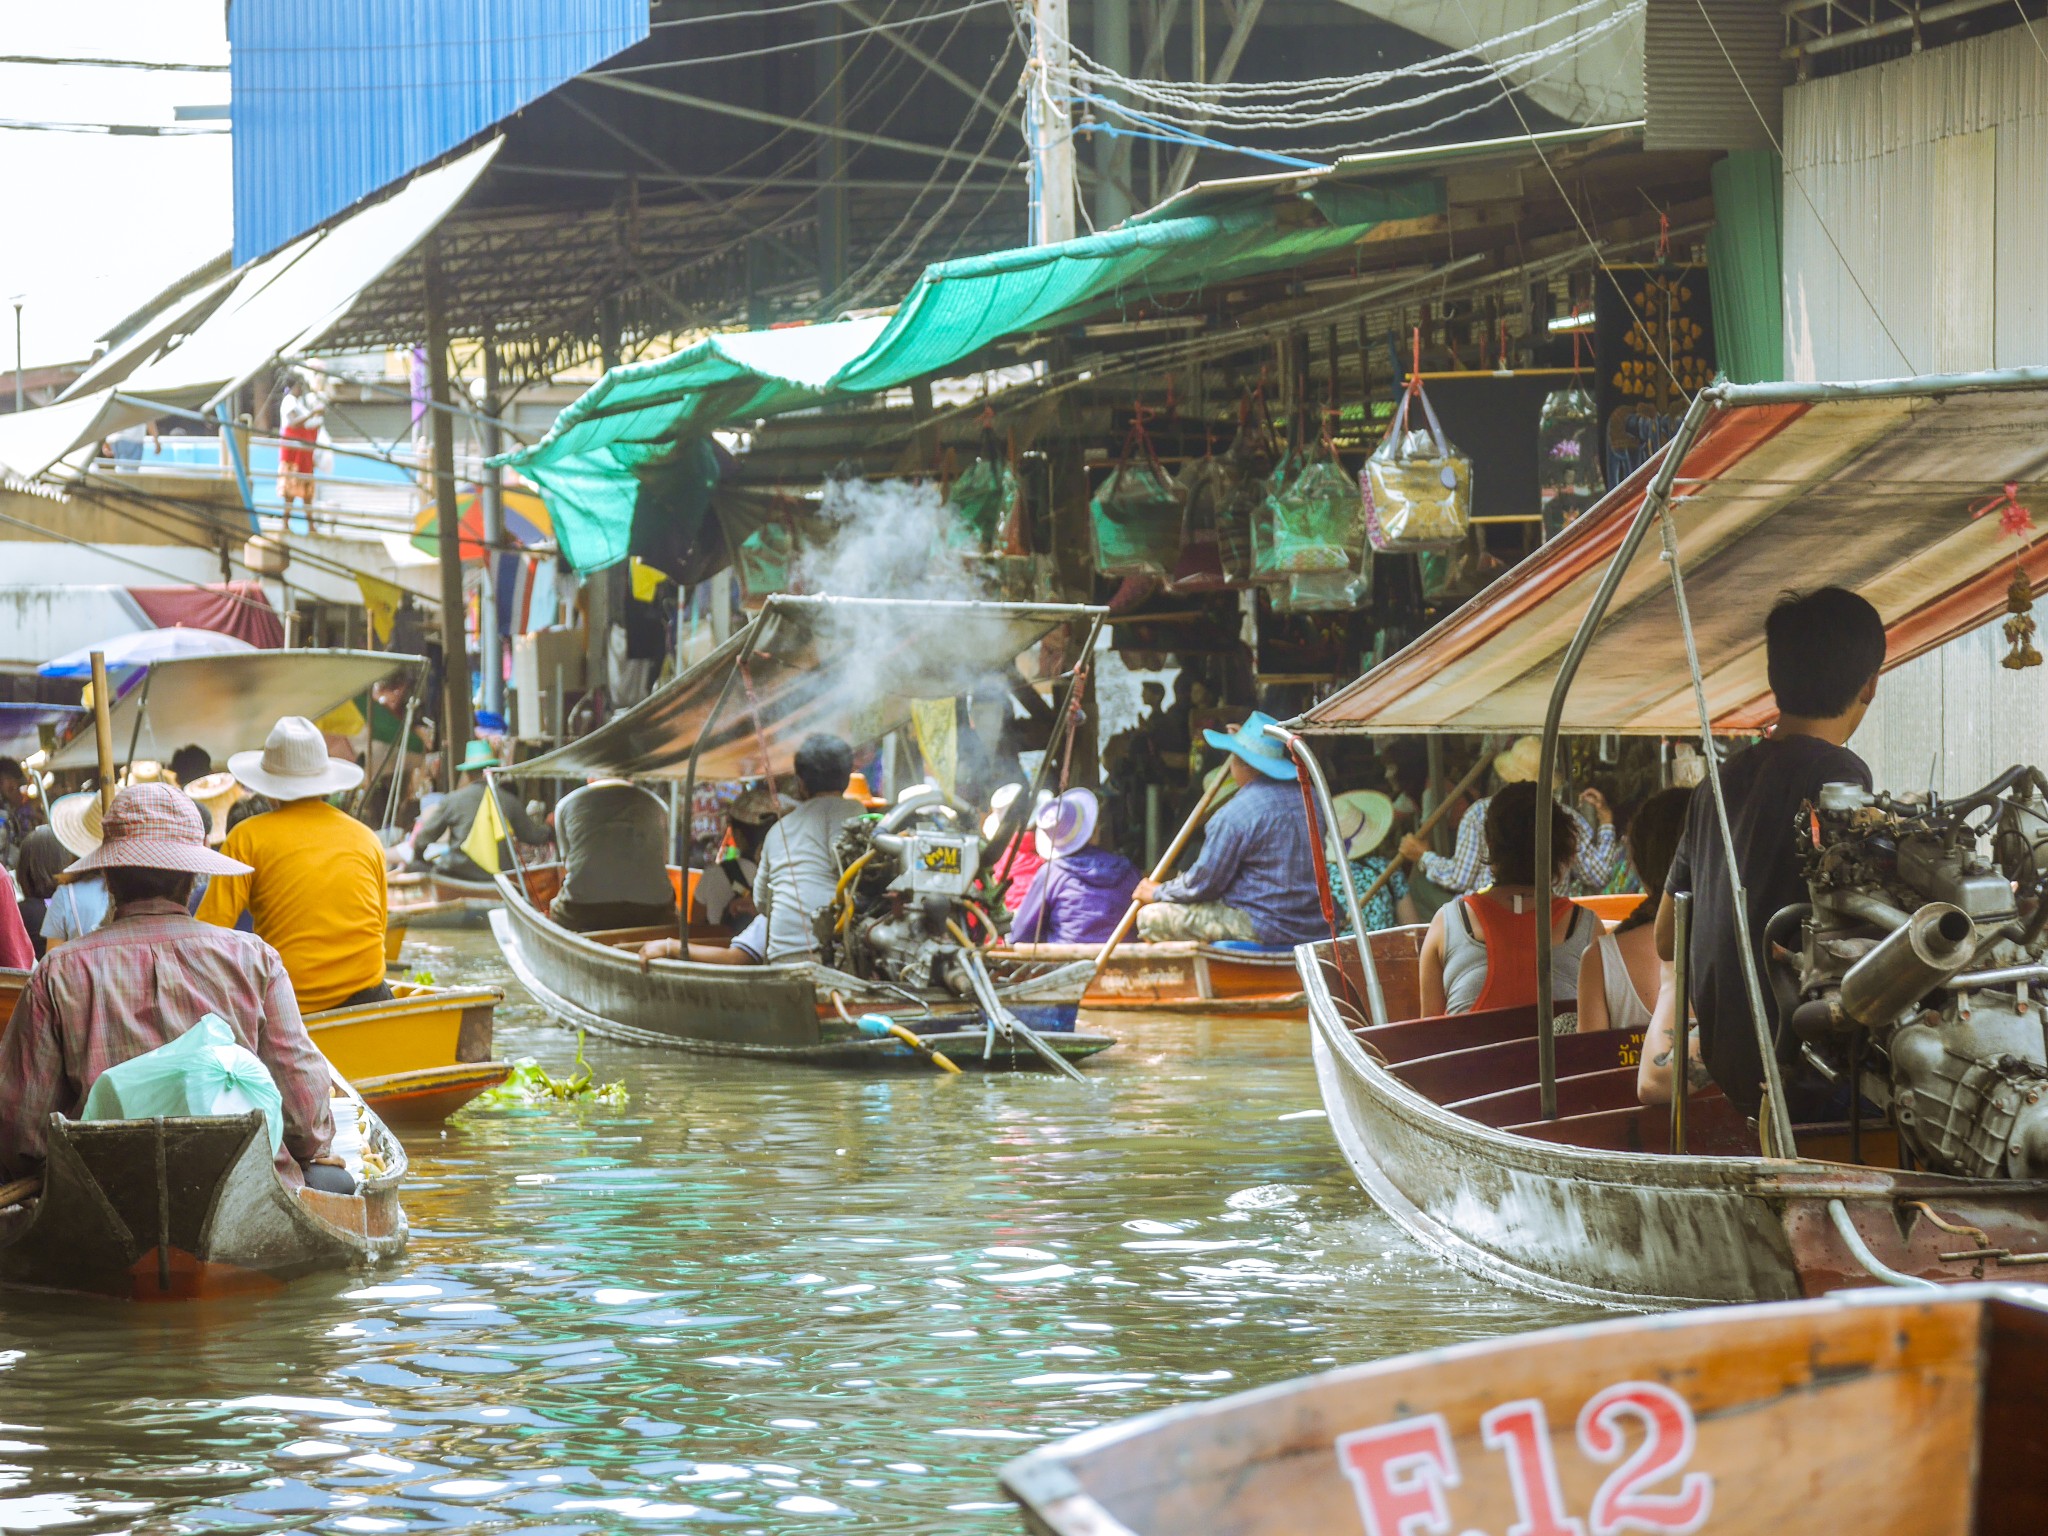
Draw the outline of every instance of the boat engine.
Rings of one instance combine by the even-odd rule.
[[[978,875],[982,843],[935,788],[906,798],[877,821],[859,817],[843,826],[834,849],[844,874],[838,896],[816,921],[820,946],[827,963],[862,978],[885,980],[913,989],[936,988],[964,998],[973,992],[953,929],[968,932],[968,900]]]
[[[2044,925],[2048,923],[2048,783],[2039,770],[2021,765],[1960,800],[1874,794],[1850,783],[1825,785],[1818,804],[1803,808],[1800,834],[1810,901],[1776,913],[1766,928],[1771,945],[1797,950],[1797,966],[1772,965],[1780,1012],[1808,1060],[1833,1081],[1849,1077],[1884,1114],[1921,1165],[1933,1171],[1975,1177],[2048,1178],[2048,1025]]]

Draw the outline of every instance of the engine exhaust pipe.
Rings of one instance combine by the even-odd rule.
[[[1844,974],[1836,1007],[1841,1019],[1868,1027],[1886,1026],[1967,966],[1975,953],[1975,926],[1964,911],[1951,903],[1933,902],[1919,908],[1904,927],[1894,930]]]

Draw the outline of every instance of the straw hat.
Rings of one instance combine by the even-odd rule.
[[[133,785],[117,791],[104,817],[104,837],[99,846],[76,862],[67,873],[74,875],[110,868],[142,868],[212,875],[240,875],[252,873],[250,867],[212,851],[206,846],[204,825],[196,803],[179,789],[164,783]]]
[[[1540,770],[1541,740],[1534,736],[1523,736],[1494,758],[1494,770],[1503,784],[1536,781]]]
[[[1061,794],[1039,809],[1035,818],[1035,829],[1043,839],[1040,851],[1053,860],[1065,858],[1087,846],[1097,827],[1100,811],[1099,801],[1092,791],[1084,787],[1077,787]]]
[[[163,763],[152,760],[136,760],[131,762],[117,780],[117,787],[136,784],[168,782]]]
[[[102,842],[102,807],[97,792],[81,792],[60,797],[50,804],[50,824],[57,838],[74,858],[81,858],[97,849]]]
[[[773,797],[767,788],[761,785],[753,785],[742,791],[727,808],[727,817],[736,824],[756,828],[770,826],[777,818],[779,813]]]
[[[238,752],[228,757],[228,770],[235,779],[257,793],[279,802],[323,797],[358,786],[364,777],[362,767],[329,758],[322,732],[308,718],[283,716],[272,729],[261,751]]]
[[[1343,844],[1346,860],[1357,861],[1373,853],[1384,841],[1392,825],[1394,814],[1392,801],[1385,794],[1371,790],[1357,790],[1334,796],[1332,802],[1337,832]]]
[[[982,823],[982,836],[990,840],[996,837],[1007,814],[1014,803],[1024,791],[1025,786],[1018,783],[1009,783],[998,788],[991,797],[989,814]]]
[[[185,792],[207,811],[211,827],[207,841],[217,846],[226,837],[226,817],[242,796],[242,789],[230,772],[218,772],[195,778],[191,784],[184,786]]]
[[[1265,734],[1265,727],[1277,723],[1271,715],[1254,710],[1234,733],[1226,733],[1204,728],[1203,737],[1212,747],[1238,756],[1267,777],[1282,780],[1296,780],[1299,771],[1283,746],[1275,739]]]

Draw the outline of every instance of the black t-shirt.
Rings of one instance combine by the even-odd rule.
[[[1822,785],[1845,781],[1871,788],[1870,770],[1854,752],[1813,737],[1796,735],[1762,741],[1736,757],[1721,774],[1766,1009],[1776,1009],[1764,966],[1763,933],[1768,920],[1785,906],[1805,901],[1808,893],[1800,872],[1796,823],[1802,804],[1817,803]],[[1703,1061],[1726,1096],[1746,1113],[1755,1115],[1763,1099],[1763,1065],[1749,1008],[1726,859],[1710,786],[1702,784],[1693,793],[1685,829],[1665,885],[1668,892],[1693,894],[1689,989],[1698,1018]]]

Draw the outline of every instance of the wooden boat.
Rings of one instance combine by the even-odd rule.
[[[2034,480],[2043,375],[2022,372],[1854,385],[1717,385],[1701,393],[1665,453],[1437,629],[1293,722],[1299,732],[1543,729],[1538,799],[1551,793],[1559,731],[1675,734],[1760,728],[1772,718],[1760,620],[1787,573],[1867,592],[1886,619],[1891,667],[2003,614],[2016,560],[2037,584],[2048,577],[2048,540],[2015,550],[1968,512],[1975,485]],[[1675,1151],[1670,1108],[1637,1103],[1638,1035],[1555,1035],[1540,930],[1537,1007],[1426,1020],[1402,983],[1413,962],[1376,941],[1371,966],[1388,995],[1376,1006],[1355,944],[1322,944],[1298,950],[1318,1075],[1333,1134],[1364,1189],[1417,1240],[1473,1273],[1546,1295],[1633,1306],[1785,1299],[1851,1286],[2027,1276],[2048,1259],[2048,1180],[1958,1177],[1903,1169],[1887,1129],[1794,1124],[1782,1098],[1765,1094],[1770,1145],[1799,1156],[1760,1156],[1760,1135],[1716,1092],[1691,1099],[1683,1151]],[[1919,503],[1906,508],[1886,488],[1890,467],[1910,464],[1924,485]],[[1327,795],[1303,737],[1275,728],[1302,762],[1328,822]],[[1672,596],[1679,581],[1701,593],[1697,631]]]
[[[262,1112],[242,1116],[171,1118],[143,1121],[77,1122],[53,1115],[41,1188],[0,1209],[0,1286],[141,1300],[184,1299],[266,1290],[312,1272],[353,1270],[398,1255],[408,1231],[398,1192],[407,1168],[403,1148],[373,1114],[366,1119],[367,1142],[382,1166],[348,1196],[286,1186],[276,1173]]]
[[[388,924],[403,929],[441,930],[484,926],[500,900],[493,884],[455,880],[436,874],[409,872],[390,876],[387,883]]]
[[[2040,1422],[2048,1411],[2048,1310],[2038,1287],[1972,1286],[1932,1293],[1866,1292],[1818,1301],[1589,1324],[1399,1357],[1166,1410],[1084,1433],[1010,1463],[1001,1479],[1035,1536],[1408,1536],[1456,1532],[1551,1536],[1702,1531],[1797,1536],[2030,1536],[2048,1527]]]
[[[558,1021],[601,1037],[717,1055],[772,1057],[822,1066],[926,1068],[917,1052],[895,1039],[865,1036],[843,1016],[884,1013],[965,1068],[1032,1068],[1040,1059],[1024,1041],[987,1033],[981,1012],[970,1003],[904,993],[811,963],[724,967],[660,959],[643,966],[635,949],[652,939],[677,936],[673,927],[575,933],[555,923],[531,900],[521,898],[510,877],[500,877],[505,900],[490,922],[508,965],[526,990]],[[1111,1037],[1075,1028],[1086,968],[1068,965],[998,984],[1003,1003],[1069,1061],[1085,1059],[1115,1044]]]
[[[381,1116],[410,1121],[439,1121],[509,1076],[510,1064],[492,1058],[493,1014],[503,992],[489,987],[441,988],[395,982],[393,1000],[328,1010],[306,1016],[307,1030],[328,1060]]]
[[[1142,942],[1129,939],[1120,945],[1082,999],[1082,1007],[1094,1012],[1197,1012],[1207,1015],[1298,1017],[1304,1014],[1304,997],[1290,952],[1238,949],[1198,942]],[[1093,966],[1100,946],[1089,944],[1015,944],[1003,951],[1021,960]]]

